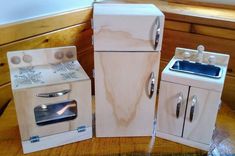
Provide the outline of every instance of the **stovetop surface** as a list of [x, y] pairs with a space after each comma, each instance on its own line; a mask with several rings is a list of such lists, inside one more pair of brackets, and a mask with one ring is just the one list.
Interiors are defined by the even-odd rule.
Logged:
[[26, 88], [43, 86], [45, 85], [58, 84], [75, 81], [89, 79], [85, 72], [82, 68], [78, 61], [68, 61], [66, 62], [62, 62], [54, 64], [45, 65], [37, 66], [30, 66], [26, 67], [14, 68], [11, 75], [12, 85], [13, 89], [21, 89]]

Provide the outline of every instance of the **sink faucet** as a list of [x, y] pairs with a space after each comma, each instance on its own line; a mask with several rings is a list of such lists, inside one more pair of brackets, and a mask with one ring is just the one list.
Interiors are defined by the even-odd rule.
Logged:
[[202, 45], [199, 45], [197, 48], [198, 51], [196, 57], [196, 59], [197, 57], [196, 62], [202, 63], [203, 59], [203, 52], [205, 49], [206, 48]]

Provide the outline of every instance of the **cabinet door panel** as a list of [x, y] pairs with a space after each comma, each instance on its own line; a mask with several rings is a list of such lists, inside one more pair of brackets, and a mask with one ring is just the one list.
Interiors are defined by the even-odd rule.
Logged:
[[[188, 101], [187, 111], [186, 114], [184, 130], [183, 137], [191, 140], [196, 141], [201, 143], [210, 144], [217, 115], [218, 107], [220, 103], [220, 101], [221, 93], [207, 90], [193, 87], [191, 87], [189, 96]], [[190, 119], [190, 112], [192, 117], [191, 122]], [[194, 106], [194, 111], [193, 108], [193, 104]]]
[[157, 81], [160, 59], [160, 53], [148, 52], [95, 52], [95, 80], [96, 102], [96, 135], [99, 137], [131, 136], [150, 136], [152, 132], [154, 116], [157, 82], [155, 81], [154, 93], [151, 99], [148, 94], [150, 75], [153, 72]]
[[[167, 82], [161, 81], [159, 98], [157, 116], [157, 130], [161, 132], [166, 133], [177, 136], [182, 136], [183, 125], [184, 121], [185, 111], [188, 93], [188, 86]], [[178, 105], [179, 112], [179, 116], [177, 118], [177, 104], [179, 104], [180, 102], [180, 106]], [[182, 97], [181, 99], [179, 98]]]

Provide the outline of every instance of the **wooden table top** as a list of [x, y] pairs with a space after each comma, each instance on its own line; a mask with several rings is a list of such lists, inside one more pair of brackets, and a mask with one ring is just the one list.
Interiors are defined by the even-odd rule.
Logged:
[[[165, 140], [160, 138], [142, 137], [118, 138], [98, 138], [94, 137], [91, 139], [87, 140], [62, 146], [28, 154], [26, 155], [38, 155], [63, 156], [72, 155], [70, 156], [79, 155], [171, 155], [175, 154], [179, 155], [183, 154], [186, 155], [190, 154], [199, 155], [206, 155], [207, 152], [193, 148], [173, 142]], [[230, 109], [224, 102], [219, 112], [216, 124], [216, 130], [213, 137], [213, 142], [211, 148], [211, 152], [214, 154], [235, 154], [235, 112]], [[0, 156], [14, 156], [23, 155], [20, 138], [19, 130], [16, 116], [15, 107], [13, 101], [11, 101], [5, 111], [0, 118]], [[94, 97], [93, 99], [93, 107], [94, 105]]]

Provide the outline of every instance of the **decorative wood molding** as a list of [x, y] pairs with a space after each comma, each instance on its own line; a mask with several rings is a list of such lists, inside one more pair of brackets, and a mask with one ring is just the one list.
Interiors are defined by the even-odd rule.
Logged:
[[47, 16], [45, 17], [32, 20], [14, 23], [13, 24], [3, 25], [0, 26], [0, 37], [1, 35], [0, 41], [0, 45], [4, 44], [18, 40], [23, 39], [37, 35], [45, 33], [56, 30], [74, 25], [86, 22], [90, 20], [92, 15], [92, 8], [84, 8], [86, 9], [81, 9], [64, 13], [59, 14], [52, 16]]

